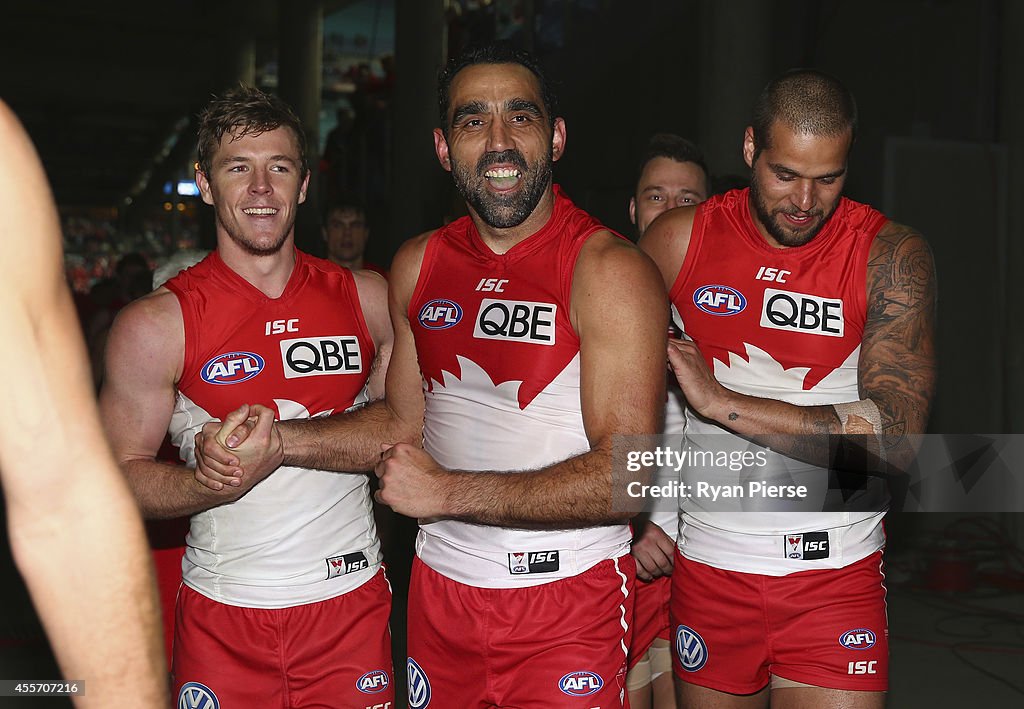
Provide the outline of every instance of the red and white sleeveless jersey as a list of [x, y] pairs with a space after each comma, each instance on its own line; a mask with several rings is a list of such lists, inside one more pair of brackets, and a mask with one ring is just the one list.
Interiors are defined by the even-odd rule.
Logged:
[[[375, 349], [363, 317], [353, 276], [348, 270], [297, 251], [294, 270], [282, 295], [272, 300], [224, 264], [216, 251], [166, 284], [181, 304], [185, 336], [184, 366], [169, 431], [186, 465], [195, 466], [194, 434], [208, 421], [220, 420], [243, 403], [262, 404], [275, 410], [277, 419], [287, 420], [329, 415], [365, 402], [365, 387]], [[356, 588], [373, 577], [381, 563], [366, 475], [342, 473], [281, 466], [237, 501], [193, 515], [183, 565], [184, 583], [216, 601], [244, 607], [277, 608], [325, 600]]]
[[[697, 208], [686, 258], [670, 292], [674, 317], [686, 336], [694, 340], [719, 383], [739, 393], [806, 406], [858, 400], [858, 361], [866, 314], [866, 272], [869, 247], [887, 218], [870, 207], [844, 198], [817, 236], [804, 246], [778, 249], [771, 247], [757, 229], [749, 211], [749, 190], [738, 190], [714, 197]], [[695, 493], [682, 504], [679, 547], [684, 556], [716, 567], [775, 576], [815, 568], [839, 568], [864, 557], [882, 547], [881, 512], [781, 512], [778, 500], [738, 499], [726, 504]], [[828, 489], [828, 471], [770, 452], [765, 465], [748, 469], [715, 471], [715, 484], [740, 484], [759, 478], [808, 486], [810, 500], [836, 499]], [[687, 410], [687, 441], [694, 450], [735, 452], [755, 449], [745, 440]], [[883, 507], [885, 494], [873, 486], [869, 493]]]
[[[569, 320], [571, 284], [576, 260], [586, 239], [603, 227], [568, 200], [556, 186], [553, 212], [548, 224], [504, 254], [495, 254], [482, 240], [469, 217], [451, 223], [430, 236], [409, 310], [425, 392], [424, 447], [444, 468], [471, 471], [524, 471], [542, 468], [590, 450], [581, 412], [579, 339]], [[601, 561], [628, 553], [629, 533], [626, 524], [557, 531], [508, 529], [447, 520], [422, 523], [416, 550], [422, 561], [443, 575], [465, 584], [493, 588], [532, 586], [579, 574]]]

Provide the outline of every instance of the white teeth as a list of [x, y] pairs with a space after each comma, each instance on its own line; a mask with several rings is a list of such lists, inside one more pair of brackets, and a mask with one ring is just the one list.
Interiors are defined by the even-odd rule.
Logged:
[[246, 208], [248, 209], [243, 209], [243, 213], [250, 215], [271, 216], [277, 214], [277, 209], [271, 208]]
[[519, 177], [521, 172], [517, 169], [502, 168], [489, 170], [485, 174], [485, 178], [500, 178]]

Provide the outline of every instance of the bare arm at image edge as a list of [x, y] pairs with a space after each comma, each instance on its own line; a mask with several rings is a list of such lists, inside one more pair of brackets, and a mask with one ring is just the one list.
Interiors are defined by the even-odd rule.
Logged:
[[0, 139], [8, 164], [0, 179], [0, 198], [5, 216], [2, 234], [4, 257], [0, 262], [0, 316], [5, 330], [0, 345], [0, 398], [7, 403], [9, 415], [0, 418], [0, 464], [12, 551], [38, 611], [65, 679], [85, 681], [86, 693], [74, 699], [77, 707], [109, 707], [127, 703], [141, 707], [167, 706], [166, 676], [150, 557], [138, 509], [112, 457], [99, 422], [84, 345], [63, 274], [60, 229], [49, 188], [33, 147], [12, 113], [0, 103]]

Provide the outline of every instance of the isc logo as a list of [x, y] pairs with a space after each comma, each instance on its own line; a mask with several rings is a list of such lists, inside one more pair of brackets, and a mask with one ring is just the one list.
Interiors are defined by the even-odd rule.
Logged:
[[287, 332], [298, 332], [298, 318], [292, 318], [294, 319], [267, 321], [265, 325], [265, 335], [279, 334]]
[[829, 558], [829, 541], [827, 532], [805, 532], [807, 533], [790, 534], [785, 536], [786, 557], [795, 560], [812, 560]]
[[378, 693], [387, 688], [390, 684], [390, 679], [386, 671], [378, 669], [368, 672], [359, 678], [356, 683], [357, 689], [361, 692], [369, 694]]
[[480, 280], [475, 288], [475, 291], [482, 292], [504, 292], [504, 285], [508, 283], [510, 279], [504, 279], [484, 278]]
[[871, 661], [852, 661], [848, 663], [848, 674], [851, 675], [877, 674], [876, 665], [877, 667], [877, 661], [873, 660]]
[[698, 308], [709, 314], [717, 316], [729, 316], [737, 314], [746, 308], [747, 300], [737, 289], [722, 285], [706, 285], [694, 291], [693, 302]]
[[549, 346], [555, 344], [555, 317], [558, 307], [554, 304], [524, 301], [513, 301], [485, 299], [481, 302], [474, 329], [473, 338], [484, 339], [527, 342]]
[[342, 374], [358, 374], [362, 372], [361, 350], [358, 339], [354, 336], [333, 336], [329, 337], [281, 340], [280, 345], [285, 379], [315, 376]]
[[791, 271], [762, 266], [759, 269], [755, 277], [758, 280], [773, 281], [784, 285], [788, 276], [792, 273]]
[[837, 299], [828, 299], [806, 294], [796, 293], [767, 288], [764, 292], [764, 302], [760, 325], [766, 328], [786, 330], [833, 337], [842, 337], [844, 333], [843, 300]]
[[556, 549], [552, 551], [524, 552], [513, 552], [508, 554], [510, 573], [514, 575], [555, 572], [559, 570], [559, 553]]
[[572, 696], [580, 697], [594, 694], [602, 688], [604, 683], [601, 677], [595, 673], [587, 671], [576, 671], [567, 674], [562, 677], [559, 682], [559, 687], [563, 693]]
[[462, 318], [463, 312], [461, 307], [453, 301], [445, 299], [435, 299], [425, 304], [421, 309], [418, 315], [418, 320], [424, 328], [436, 330], [450, 328], [457, 324]]
[[870, 629], [862, 628], [845, 631], [839, 638], [839, 643], [845, 648], [855, 650], [865, 650], [874, 646], [876, 642], [876, 636]]
[[201, 376], [203, 380], [210, 384], [221, 385], [235, 384], [249, 380], [256, 376], [263, 370], [265, 362], [263, 358], [255, 353], [245, 352], [231, 352], [218, 355], [210, 360], [202, 367]]
[[366, 569], [369, 567], [368, 560], [362, 552], [355, 552], [336, 557], [326, 559], [328, 571], [328, 579]]

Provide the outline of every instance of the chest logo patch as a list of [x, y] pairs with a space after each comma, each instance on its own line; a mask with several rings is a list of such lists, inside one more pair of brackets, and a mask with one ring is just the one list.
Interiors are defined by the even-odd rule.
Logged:
[[358, 339], [354, 336], [334, 336], [293, 339], [280, 341], [280, 345], [284, 375], [286, 379], [306, 377], [345, 374], [360, 374], [362, 370], [361, 348]]
[[834, 337], [843, 337], [844, 331], [843, 300], [839, 299], [832, 299], [806, 294], [765, 288], [763, 306], [760, 323], [760, 327]]
[[483, 299], [474, 326], [473, 338], [522, 342], [551, 346], [555, 345], [555, 320], [557, 305], [549, 303], [488, 299]]
[[418, 320], [424, 328], [434, 330], [446, 329], [452, 327], [460, 322], [463, 316], [463, 310], [456, 302], [446, 299], [434, 299], [425, 304], [421, 309], [418, 315]]
[[741, 312], [747, 307], [747, 299], [737, 290], [728, 286], [720, 285], [706, 285], [699, 288], [694, 292], [693, 299], [694, 304], [701, 310], [711, 315], [718, 316], [732, 316]]
[[217, 385], [227, 385], [240, 383], [256, 377], [264, 369], [265, 361], [260, 355], [249, 352], [228, 352], [216, 356], [209, 360], [201, 369], [201, 378], [207, 383]]

